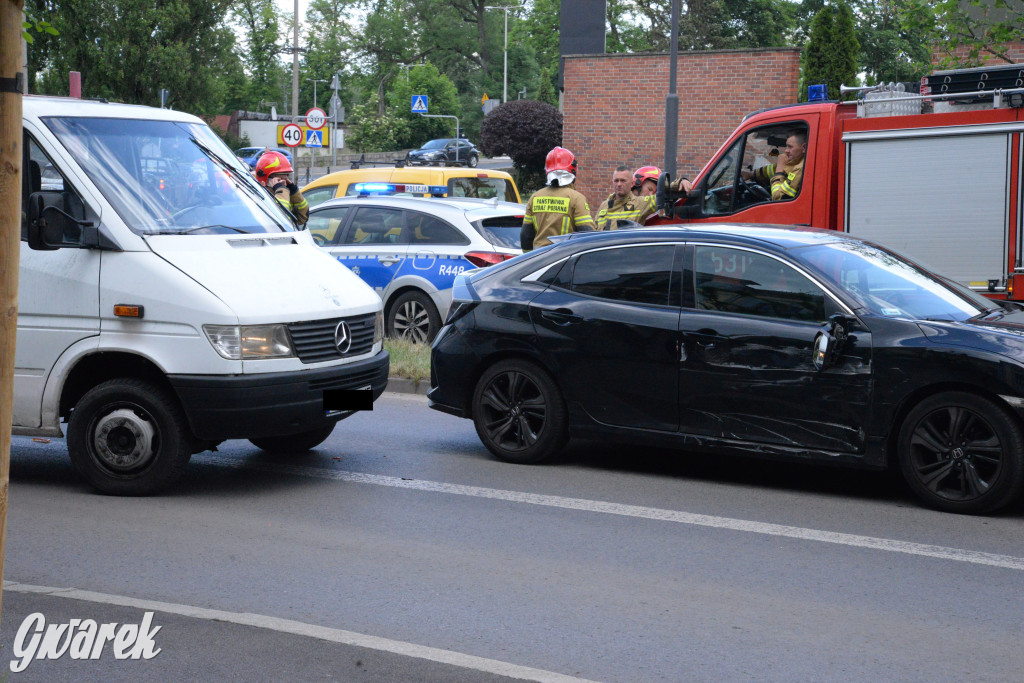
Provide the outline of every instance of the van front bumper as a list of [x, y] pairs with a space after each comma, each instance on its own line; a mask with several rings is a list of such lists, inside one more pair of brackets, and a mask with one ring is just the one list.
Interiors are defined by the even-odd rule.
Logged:
[[324, 391], [368, 389], [374, 402], [385, 389], [388, 380], [390, 360], [388, 352], [383, 350], [372, 358], [327, 368], [278, 373], [221, 376], [199, 375], [171, 375], [168, 379], [179, 398], [193, 432], [197, 438], [209, 441], [284, 436], [311, 431], [348, 416], [350, 412], [326, 411], [324, 407]]

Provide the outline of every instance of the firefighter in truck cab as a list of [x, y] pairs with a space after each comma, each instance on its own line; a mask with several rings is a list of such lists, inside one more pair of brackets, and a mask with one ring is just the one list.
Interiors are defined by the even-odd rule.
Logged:
[[802, 181], [807, 144], [807, 137], [805, 132], [801, 130], [794, 130], [787, 135], [786, 144], [775, 163], [770, 163], [753, 171], [744, 170], [740, 173], [745, 180], [752, 180], [769, 189], [773, 201], [786, 200], [795, 198], [799, 192]]

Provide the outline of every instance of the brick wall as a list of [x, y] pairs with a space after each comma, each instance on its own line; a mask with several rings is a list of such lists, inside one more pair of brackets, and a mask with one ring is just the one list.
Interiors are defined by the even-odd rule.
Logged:
[[[1024, 42], [1014, 42], [1006, 45], [1005, 52], [1012, 62], [1007, 62], [1003, 59], [982, 52], [980, 56], [985, 64], [992, 65], [1011, 63], [1024, 63]], [[944, 50], [940, 47], [936, 47], [932, 56], [932, 64], [937, 66], [946, 56], [951, 57], [955, 60], [967, 60], [970, 51], [969, 48], [961, 46], [952, 50]]]
[[[634, 169], [647, 164], [664, 165], [665, 100], [668, 90], [670, 55], [660, 53], [643, 54], [568, 56], [565, 60], [565, 73], [563, 146], [575, 153], [581, 162], [577, 188], [586, 195], [592, 209], [610, 193], [613, 169], [621, 163]], [[798, 101], [800, 51], [797, 47], [679, 53], [677, 65], [677, 92], [680, 100], [677, 165], [679, 172], [691, 178], [712, 156], [749, 111]]]

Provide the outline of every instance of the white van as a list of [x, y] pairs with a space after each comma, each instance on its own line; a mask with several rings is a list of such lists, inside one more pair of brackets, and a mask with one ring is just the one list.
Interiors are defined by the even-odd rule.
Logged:
[[13, 434], [62, 437], [66, 426], [68, 450], [74, 467], [91, 485], [106, 493], [133, 495], [158, 491], [181, 474], [192, 455], [227, 439], [246, 438], [265, 450], [302, 452], [326, 440], [337, 421], [371, 405], [386, 387], [390, 359], [383, 349], [382, 301], [371, 289], [317, 246], [202, 120], [184, 113], [138, 106], [32, 96], [24, 98], [24, 173], [18, 321], [14, 381]]

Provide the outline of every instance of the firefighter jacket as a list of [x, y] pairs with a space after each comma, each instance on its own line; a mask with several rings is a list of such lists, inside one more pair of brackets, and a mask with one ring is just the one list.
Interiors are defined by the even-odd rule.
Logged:
[[292, 213], [297, 224], [301, 226], [307, 223], [309, 211], [309, 204], [295, 184], [290, 182], [278, 184], [274, 190], [274, 194], [279, 203]]
[[550, 236], [593, 230], [593, 220], [585, 197], [571, 186], [547, 186], [534, 193], [528, 201], [521, 234], [521, 246], [524, 251], [550, 244]]
[[617, 230], [619, 221], [633, 221], [642, 225], [647, 218], [657, 212], [656, 197], [652, 195], [640, 197], [631, 194], [624, 198], [618, 198], [613, 192], [601, 205], [597, 216], [595, 229], [600, 231], [607, 230]]
[[763, 185], [770, 185], [772, 201], [792, 199], [798, 194], [801, 185], [805, 158], [791, 166], [783, 165], [776, 170], [776, 163], [769, 164], [754, 171], [753, 178]]

